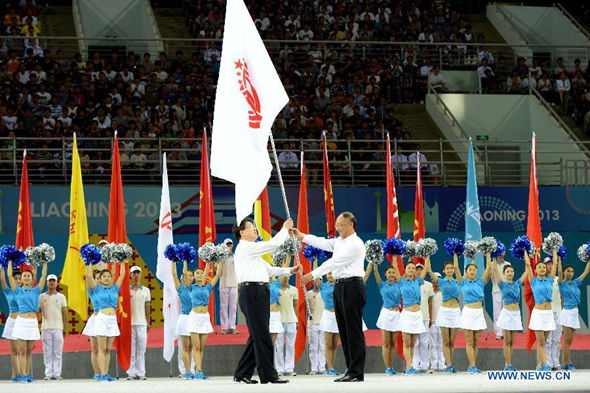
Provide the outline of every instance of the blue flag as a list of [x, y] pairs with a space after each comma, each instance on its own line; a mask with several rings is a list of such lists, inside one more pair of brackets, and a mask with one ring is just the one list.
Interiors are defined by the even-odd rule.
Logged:
[[[465, 220], [465, 241], [474, 240], [481, 240], [482, 238], [479, 202], [478, 197], [476, 173], [472, 141], [470, 137], [469, 144], [468, 166], [467, 183], [466, 201]], [[484, 260], [482, 254], [477, 254], [475, 261], [465, 257], [464, 262], [465, 267], [471, 263], [475, 263], [478, 269], [478, 276], [479, 278], [484, 270]]]

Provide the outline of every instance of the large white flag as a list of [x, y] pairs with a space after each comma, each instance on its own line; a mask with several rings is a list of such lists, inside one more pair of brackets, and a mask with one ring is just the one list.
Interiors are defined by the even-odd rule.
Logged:
[[180, 310], [179, 300], [174, 281], [171, 268], [171, 262], [165, 258], [164, 253], [166, 246], [173, 243], [172, 217], [170, 205], [169, 191], [166, 158], [166, 153], [163, 153], [163, 160], [162, 191], [161, 198], [157, 251], [157, 262], [156, 277], [163, 282], [164, 291], [163, 300], [164, 334], [163, 357], [169, 363], [174, 353], [175, 330]]
[[272, 169], [267, 148], [270, 129], [276, 116], [288, 102], [288, 97], [268, 53], [243, 0], [228, 0], [224, 28], [224, 34], [214, 113], [211, 155], [211, 175], [235, 183], [236, 214], [238, 223], [251, 213], [253, 204], [268, 182]]

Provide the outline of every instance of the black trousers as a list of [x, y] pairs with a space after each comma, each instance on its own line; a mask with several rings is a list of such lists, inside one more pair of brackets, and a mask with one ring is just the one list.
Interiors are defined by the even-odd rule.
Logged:
[[366, 350], [365, 337], [362, 328], [362, 312], [366, 302], [365, 285], [362, 279], [340, 283], [336, 283], [334, 289], [335, 314], [345, 359], [347, 370], [347, 374], [352, 377], [364, 378], [364, 370], [366, 355]]
[[269, 331], [270, 309], [270, 294], [268, 286], [253, 285], [240, 287], [238, 300], [240, 308], [246, 318], [249, 334], [250, 335], [243, 353], [234, 373], [234, 377], [241, 378], [251, 378], [256, 366], [261, 382], [267, 382], [278, 378], [278, 374], [274, 366], [274, 349]]

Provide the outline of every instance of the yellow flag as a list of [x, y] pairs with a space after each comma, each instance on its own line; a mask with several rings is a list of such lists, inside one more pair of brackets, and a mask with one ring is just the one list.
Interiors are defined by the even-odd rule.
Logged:
[[88, 300], [85, 285], [85, 274], [86, 268], [80, 253], [80, 248], [85, 244], [89, 242], [86, 211], [80, 160], [77, 148], [76, 136], [74, 135], [72, 154], [72, 169], [70, 203], [70, 219], [68, 248], [62, 274], [61, 284], [67, 286], [67, 294], [68, 306], [80, 316], [84, 320], [88, 317], [87, 312], [87, 304]]
[[[272, 238], [272, 232], [271, 223], [270, 212], [267, 188], [265, 187], [263, 191], [260, 195], [255, 202], [254, 207], [254, 219], [259, 235], [262, 240], [267, 241]], [[272, 258], [272, 254], [269, 253], [262, 256], [269, 264], [273, 264]]]

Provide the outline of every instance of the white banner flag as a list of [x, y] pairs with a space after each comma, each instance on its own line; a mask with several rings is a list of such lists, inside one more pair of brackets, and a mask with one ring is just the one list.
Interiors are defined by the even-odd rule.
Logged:
[[238, 223], [252, 212], [253, 203], [266, 186], [271, 174], [272, 168], [267, 148], [270, 130], [276, 116], [288, 102], [288, 97], [268, 53], [243, 0], [228, 0], [226, 12], [221, 60], [214, 112], [211, 155], [211, 175], [235, 183], [235, 192], [236, 214]]
[[163, 282], [164, 293], [163, 300], [164, 334], [163, 357], [169, 363], [174, 353], [174, 342], [176, 338], [175, 331], [180, 309], [179, 298], [176, 290], [171, 268], [172, 266], [171, 262], [165, 258], [164, 253], [166, 246], [173, 243], [172, 217], [170, 205], [169, 191], [166, 158], [166, 152], [163, 156], [162, 190], [161, 199], [157, 251], [157, 262], [156, 277]]

